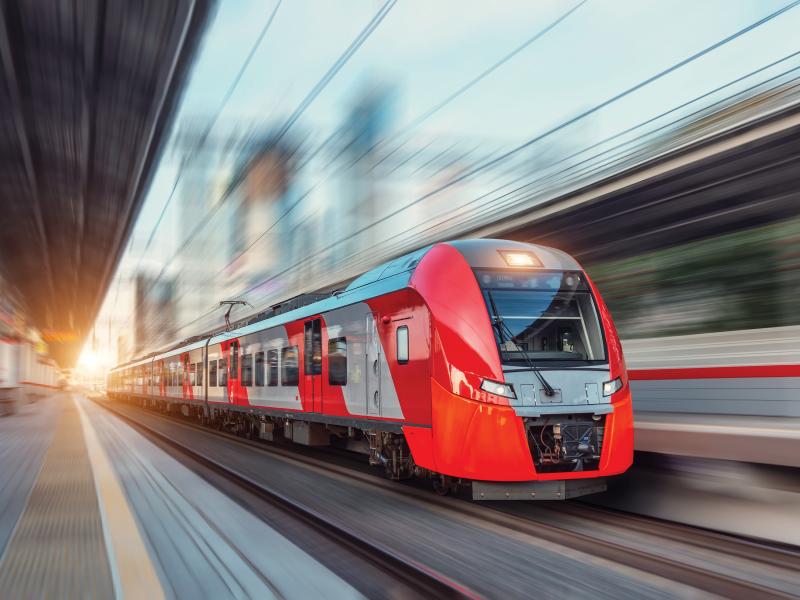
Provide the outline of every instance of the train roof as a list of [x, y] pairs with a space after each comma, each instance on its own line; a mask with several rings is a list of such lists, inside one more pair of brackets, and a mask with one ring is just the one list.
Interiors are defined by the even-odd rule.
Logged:
[[[336, 309], [408, 287], [415, 270], [424, 256], [434, 245], [429, 245], [382, 264], [356, 278], [343, 290], [317, 301], [301, 305], [292, 310], [276, 312], [273, 316], [230, 330], [205, 336], [189, 344], [176, 346], [156, 354], [117, 367], [113, 370], [135, 366], [144, 363], [169, 357], [203, 347], [207, 344], [214, 344]], [[545, 246], [507, 240], [487, 239], [462, 239], [442, 243], [454, 247], [473, 268], [508, 268], [501, 251], [532, 252], [542, 264], [541, 268], [549, 270], [582, 270], [575, 259], [565, 252]]]
[[363, 274], [348, 285], [345, 289], [317, 302], [311, 303], [264, 320], [229, 331], [221, 332], [212, 337], [209, 344], [214, 344], [307, 317], [336, 309], [408, 287], [409, 282], [418, 263], [431, 246], [427, 246], [381, 265]]
[[445, 242], [446, 244], [456, 248], [473, 268], [501, 269], [509, 267], [501, 253], [506, 251], [532, 253], [538, 258], [542, 265], [540, 268], [548, 270], [581, 270], [579, 263], [570, 255], [560, 250], [540, 245], [514, 241], [495, 239], [465, 239]]

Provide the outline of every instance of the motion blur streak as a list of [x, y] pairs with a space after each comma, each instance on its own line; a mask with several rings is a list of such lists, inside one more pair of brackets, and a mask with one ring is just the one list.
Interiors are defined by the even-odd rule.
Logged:
[[[394, 478], [428, 476], [438, 493], [468, 490], [482, 501], [512, 493], [580, 495], [614, 510], [571, 503], [530, 511], [597, 537], [641, 517], [675, 520], [704, 540], [702, 528], [746, 537], [725, 544], [781, 555], [779, 591], [789, 590], [798, 541], [800, 399], [800, 0], [671, 0], [661, 3], [543, 0], [461, 1], [158, 0], [5, 0], [0, 3], [0, 495], [0, 581], [31, 587], [69, 577], [53, 550], [36, 553], [36, 507], [49, 501], [50, 480], [90, 516], [85, 543], [97, 557], [97, 580], [76, 583], [109, 587], [116, 561], [105, 549], [100, 505], [69, 495], [74, 490], [93, 500], [99, 486], [76, 419], [72, 393], [92, 425], [135, 521], [164, 592], [179, 578], [187, 597], [266, 589], [363, 591], [340, 573], [349, 553], [317, 563], [310, 527], [271, 523], [235, 502], [185, 464], [169, 463], [161, 450], [75, 390], [115, 405], [134, 400], [200, 420], [196, 427], [167, 420], [161, 426], [222, 455], [232, 434], [360, 452]], [[614, 588], [669, 594], [670, 573], [593, 554], [571, 547], [552, 551], [489, 527], [480, 514], [449, 539], [439, 513], [339, 474], [323, 487], [342, 524], [386, 545], [478, 590], [535, 589], [553, 597]], [[735, 587], [743, 557], [687, 542], [674, 556], [695, 558], [699, 571], [720, 558], [719, 583]], [[316, 473], [274, 461], [285, 487], [322, 512]], [[237, 516], [235, 535], [224, 532], [192, 500], [203, 497]], [[255, 534], [289, 550], [278, 563], [249, 543]], [[72, 490], [59, 450], [68, 446], [82, 480]], [[369, 585], [392, 578], [362, 556]], [[695, 576], [674, 594], [733, 590], [703, 586]], [[363, 515], [346, 508], [360, 493], [376, 500]], [[643, 555], [656, 549], [663, 522], [638, 546]], [[259, 475], [262, 452], [251, 443], [247, 461]], [[425, 523], [428, 538], [409, 535], [411, 523]], [[473, 534], [485, 528], [492, 559]], [[158, 413], [124, 408], [154, 423]], [[514, 269], [548, 272], [518, 279]], [[37, 576], [36, 564], [54, 573], [47, 581]], [[22, 518], [33, 538], [14, 532]], [[211, 420], [223, 435], [202, 430]], [[585, 515], [608, 514], [605, 525]]]

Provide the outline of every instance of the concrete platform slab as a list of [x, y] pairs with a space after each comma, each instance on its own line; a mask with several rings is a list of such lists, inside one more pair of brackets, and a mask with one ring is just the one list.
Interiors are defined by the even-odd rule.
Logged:
[[77, 409], [69, 399], [62, 399], [56, 430], [25, 508], [0, 560], [0, 598], [65, 598], [113, 598], [115, 591], [91, 465]]

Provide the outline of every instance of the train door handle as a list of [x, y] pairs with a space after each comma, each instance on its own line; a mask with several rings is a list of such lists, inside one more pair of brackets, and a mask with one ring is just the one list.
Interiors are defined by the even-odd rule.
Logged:
[[377, 407], [379, 402], [379, 391], [376, 390], [373, 395], [373, 403], [375, 407]]
[[376, 358], [373, 362], [373, 372], [376, 376], [378, 372], [378, 361]]

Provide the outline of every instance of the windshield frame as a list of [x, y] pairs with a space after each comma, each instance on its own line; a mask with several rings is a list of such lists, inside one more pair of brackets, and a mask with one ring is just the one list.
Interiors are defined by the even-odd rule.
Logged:
[[[484, 305], [495, 340], [495, 345], [501, 365], [505, 371], [529, 370], [529, 361], [534, 364], [536, 368], [543, 371], [567, 368], [596, 367], [609, 364], [609, 352], [606, 333], [596, 297], [583, 271], [571, 269], [511, 268], [476, 268], [472, 269], [484, 301]], [[588, 295], [592, 305], [600, 334], [603, 358], [599, 359], [580, 359], [546, 358], [537, 357], [535, 351], [527, 351], [527, 360], [522, 353], [520, 358], [508, 359], [507, 352], [501, 349], [501, 337], [495, 324], [496, 315], [489, 296], [496, 298], [495, 293], [487, 294], [487, 292], [506, 292], [515, 290], [525, 292], [554, 292], [552, 288], [516, 288], [489, 286], [482, 284], [480, 275], [485, 273], [532, 274], [540, 275], [574, 273], [580, 277], [585, 286], [572, 290]], [[513, 369], [504, 369], [509, 366]], [[560, 288], [557, 293], [564, 289]], [[500, 314], [501, 320], [504, 315]]]

